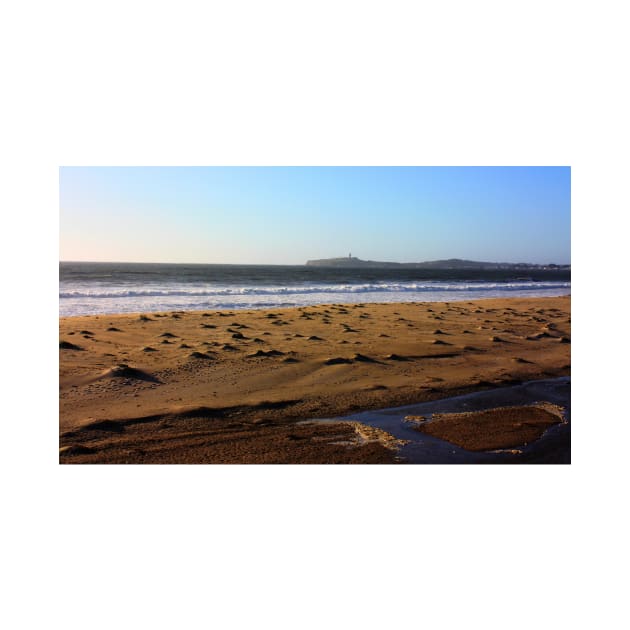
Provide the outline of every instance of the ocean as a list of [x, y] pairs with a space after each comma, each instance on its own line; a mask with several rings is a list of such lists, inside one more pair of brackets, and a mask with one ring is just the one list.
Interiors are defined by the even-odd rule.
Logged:
[[570, 294], [570, 270], [439, 270], [417, 269], [350, 269], [302, 266], [169, 264], [60, 262], [59, 317], [98, 314], [179, 310], [202, 310], [274, 308], [332, 303], [405, 302], [454, 301], [501, 297], [557, 296]]

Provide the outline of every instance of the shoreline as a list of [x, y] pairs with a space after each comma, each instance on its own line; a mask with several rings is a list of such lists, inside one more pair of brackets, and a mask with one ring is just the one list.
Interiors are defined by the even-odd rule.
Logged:
[[[59, 314], [59, 320], [74, 317], [100, 317], [122, 315], [135, 315], [157, 313], [184, 312], [188, 313], [233, 311], [237, 312], [251, 312], [265, 310], [308, 308], [323, 308], [333, 306], [351, 307], [356, 304], [384, 305], [403, 304], [434, 304], [490, 300], [533, 299], [566, 297], [571, 298], [570, 286], [561, 289], [515, 290], [507, 295], [505, 291], [498, 291], [496, 295], [485, 294], [478, 298], [475, 290], [468, 293], [451, 292], [436, 288], [432, 294], [419, 292], [416, 294], [398, 293], [389, 300], [382, 299], [387, 293], [378, 294], [378, 299], [369, 293], [341, 293], [326, 300], [324, 294], [317, 294], [323, 299], [311, 302], [307, 301], [290, 303], [246, 302], [252, 296], [234, 294], [234, 298], [240, 301], [212, 305], [200, 304], [193, 307], [189, 304], [178, 304], [162, 305], [153, 309], [150, 303], [143, 308], [135, 303], [133, 310], [106, 310], [73, 314]], [[64, 310], [60, 297], [60, 311]]]
[[174, 463], [215, 462], [395, 462], [395, 451], [363, 437], [357, 445], [355, 429], [297, 426], [299, 420], [329, 417], [418, 403], [526, 381], [570, 375], [570, 296], [554, 297], [484, 299], [471, 301], [334, 304], [286, 308], [213, 311], [187, 311], [63, 317], [60, 324], [60, 395], [60, 461], [76, 463], [166, 461]]

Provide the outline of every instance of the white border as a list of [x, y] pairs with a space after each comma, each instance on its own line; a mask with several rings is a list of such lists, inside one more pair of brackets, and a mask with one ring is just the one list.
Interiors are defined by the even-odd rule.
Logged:
[[[602, 2], [595, 8], [550, 0], [530, 3], [292, 2], [179, 3], [117, 2], [101, 5], [72, 2], [15, 4], [4, 10], [2, 47], [7, 60], [3, 163], [8, 197], [5, 201], [5, 369], [10, 380], [6, 392], [4, 566], [7, 627], [45, 627], [61, 621], [65, 627], [115, 628], [268, 628], [379, 627], [418, 623], [434, 628], [568, 627], [579, 623], [614, 628], [625, 615], [615, 569], [627, 556], [621, 465], [627, 430], [614, 421], [626, 408], [614, 404], [622, 388], [625, 322], [620, 300], [626, 287], [613, 281], [627, 238], [615, 225], [614, 211], [627, 207], [626, 166], [618, 148], [628, 140], [622, 59], [628, 59], [627, 40], [617, 2]], [[56, 385], [58, 165], [263, 164], [571, 165], [573, 182], [574, 356], [574, 465], [561, 467], [67, 467], [57, 466]]]

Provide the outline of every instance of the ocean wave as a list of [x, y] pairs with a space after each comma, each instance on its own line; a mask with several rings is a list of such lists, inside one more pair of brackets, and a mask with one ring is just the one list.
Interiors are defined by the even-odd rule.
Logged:
[[212, 297], [238, 295], [263, 296], [323, 294], [338, 293], [368, 293], [413, 292], [417, 293], [438, 291], [445, 292], [478, 291], [517, 291], [559, 289], [570, 289], [571, 282], [493, 282], [466, 282], [450, 283], [440, 282], [325, 285], [260, 287], [251, 286], [233, 287], [190, 287], [133, 289], [121, 288], [114, 288], [102, 290], [90, 290], [82, 289], [60, 291], [59, 299], [85, 298], [90, 299], [106, 298], [111, 299], [157, 297]]

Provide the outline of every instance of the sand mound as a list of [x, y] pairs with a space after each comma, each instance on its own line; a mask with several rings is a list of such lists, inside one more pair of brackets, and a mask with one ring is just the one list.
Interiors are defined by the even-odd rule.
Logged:
[[74, 350], [81, 351], [84, 349], [83, 348], [70, 342], [63, 340], [59, 342], [59, 349], [68, 350]]
[[193, 359], [197, 359], [210, 360], [212, 357], [208, 354], [197, 351], [193, 351], [193, 352], [189, 354], [189, 357]]
[[286, 353], [273, 349], [267, 351], [259, 350], [254, 353], [247, 355], [247, 357], [264, 357], [262, 356], [269, 357], [282, 356]]
[[160, 383], [159, 379], [148, 372], [130, 366], [126, 364], [118, 364], [118, 365], [105, 372], [103, 376], [115, 378], [124, 378], [140, 380], [149, 382]]
[[324, 363], [326, 365], [347, 364], [353, 363], [352, 362], [352, 360], [348, 358], [340, 357], [335, 357], [325, 360]]

